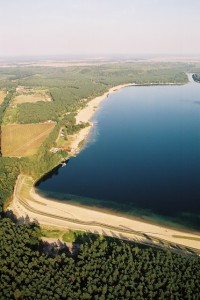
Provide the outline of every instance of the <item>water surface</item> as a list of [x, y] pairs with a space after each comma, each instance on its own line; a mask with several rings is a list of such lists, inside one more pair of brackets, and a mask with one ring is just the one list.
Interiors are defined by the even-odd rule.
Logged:
[[66, 166], [53, 171], [41, 181], [37, 187], [40, 193], [59, 199], [67, 199], [71, 202], [107, 209], [173, 226], [183, 226], [190, 229], [200, 230], [200, 119], [200, 84], [192, 82], [182, 86], [143, 86], [129, 87], [109, 96], [104, 102], [94, 117], [95, 125], [92, 130], [87, 145], [76, 158], [71, 158]]

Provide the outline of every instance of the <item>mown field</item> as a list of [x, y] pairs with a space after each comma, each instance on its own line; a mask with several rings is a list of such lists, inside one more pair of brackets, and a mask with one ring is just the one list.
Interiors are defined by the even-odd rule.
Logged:
[[35, 103], [41, 101], [48, 102], [52, 100], [48, 94], [48, 90], [32, 89], [31, 90], [27, 92], [28, 91], [22, 91], [21, 93], [17, 93], [17, 94], [13, 100], [12, 102], [14, 105], [26, 103]]
[[49, 123], [33, 124], [14, 124], [10, 125], [2, 126], [2, 156], [13, 156], [17, 157], [28, 156], [35, 154], [41, 145], [52, 130], [56, 124], [53, 122]]
[[0, 106], [2, 102], [3, 102], [4, 98], [6, 95], [6, 93], [4, 91], [0, 90]]
[[63, 230], [59, 228], [46, 226], [42, 226], [41, 229], [41, 236], [45, 238], [45, 237], [48, 238], [57, 239], [64, 242], [68, 242], [72, 243], [75, 242], [78, 236], [80, 237], [85, 235], [85, 232], [80, 230], [72, 230], [68, 229]]

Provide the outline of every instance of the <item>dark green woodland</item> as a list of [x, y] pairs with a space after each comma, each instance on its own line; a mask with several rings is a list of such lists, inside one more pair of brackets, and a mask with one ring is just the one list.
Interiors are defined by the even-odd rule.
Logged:
[[0, 300], [15, 299], [70, 299], [99, 299], [103, 300], [114, 299], [199, 299], [200, 291], [200, 259], [196, 258], [186, 257], [172, 253], [168, 251], [156, 250], [142, 247], [119, 240], [88, 236], [84, 237], [77, 254], [73, 255], [67, 250], [62, 250], [55, 256], [51, 256], [43, 253], [43, 246], [39, 239], [40, 233], [40, 228], [36, 224], [20, 225], [16, 225], [10, 220], [3, 217], [0, 221], [0, 273], [1, 277], [0, 286]]

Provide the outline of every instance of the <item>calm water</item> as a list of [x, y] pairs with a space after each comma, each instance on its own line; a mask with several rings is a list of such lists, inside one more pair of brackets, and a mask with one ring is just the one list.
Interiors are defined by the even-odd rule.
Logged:
[[166, 224], [185, 227], [200, 230], [200, 84], [192, 82], [183, 86], [155, 86], [129, 87], [109, 96], [105, 101], [94, 117], [95, 125], [90, 135], [89, 140], [84, 150], [75, 158], [71, 158], [67, 165], [53, 171], [41, 181], [37, 187], [40, 193], [59, 199], [69, 199], [68, 201], [97, 207], [106, 208]]

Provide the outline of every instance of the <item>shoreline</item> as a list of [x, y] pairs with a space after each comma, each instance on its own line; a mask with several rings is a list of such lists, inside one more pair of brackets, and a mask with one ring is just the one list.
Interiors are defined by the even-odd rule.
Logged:
[[90, 100], [83, 109], [79, 110], [76, 115], [76, 124], [87, 123], [89, 123], [89, 126], [82, 129], [77, 133], [71, 136], [70, 135], [70, 140], [69, 147], [71, 150], [71, 154], [69, 154], [68, 158], [69, 158], [76, 155], [80, 152], [82, 148], [80, 145], [82, 142], [83, 146], [87, 140], [92, 128], [94, 124], [91, 120], [91, 119], [99, 108], [103, 101], [105, 101], [108, 97], [110, 95], [126, 87], [134, 86], [138, 86], [137, 85], [133, 83], [128, 83], [130, 84], [124, 84], [116, 86], [111, 88], [106, 92], [102, 95], [96, 97]]
[[71, 140], [68, 146], [71, 150], [71, 152], [68, 156], [68, 158], [75, 156], [81, 151], [80, 143], [81, 143], [85, 144], [85, 140], [87, 144], [87, 139], [94, 124], [91, 120], [94, 115], [99, 108], [103, 101], [105, 101], [108, 97], [110, 95], [124, 88], [135, 86], [133, 87], [140, 86], [157, 86], [178, 85], [183, 85], [183, 83], [173, 83], [167, 82], [169, 83], [155, 83], [141, 84], [131, 83], [123, 84], [112, 87], [102, 95], [96, 97], [88, 101], [88, 102], [84, 108], [78, 111], [75, 118], [76, 118], [76, 124], [87, 123], [87, 121], [90, 125], [89, 126], [82, 129], [77, 133], [71, 136], [70, 137], [70, 141]]
[[[31, 220], [37, 220], [40, 224], [54, 226], [59, 226], [65, 228], [78, 230], [79, 229], [104, 235], [112, 236], [113, 231], [116, 236], [122, 239], [122, 233], [126, 232], [126, 238], [137, 241], [147, 239], [147, 242], [152, 244], [152, 242], [157, 240], [157, 244], [161, 242], [164, 243], [172, 243], [191, 248], [200, 250], [200, 236], [197, 232], [178, 229], [176, 229], [146, 220], [141, 219], [136, 217], [126, 216], [122, 213], [122, 214], [87, 206], [82, 206], [78, 204], [68, 204], [55, 199], [46, 198], [37, 193], [34, 181], [29, 188], [29, 195], [28, 199], [21, 199], [20, 190], [24, 185], [24, 180], [25, 176], [21, 175], [20, 176], [16, 183], [12, 203], [7, 208], [12, 210], [18, 216], [29, 216]], [[79, 110], [76, 116], [76, 124], [79, 124], [83, 122], [90, 122], [90, 126], [82, 129], [71, 138], [70, 145], [73, 152], [66, 158], [68, 159], [81, 151], [80, 142], [87, 139], [93, 124], [90, 120], [96, 112], [102, 102], [111, 94], [123, 88], [131, 86], [144, 86], [139, 84], [130, 83], [128, 84], [119, 85], [111, 88], [101, 96], [98, 96], [89, 101], [83, 109]], [[145, 86], [158, 85], [181, 85], [177, 83], [166, 83], [162, 84], [146, 84]]]
[[32, 196], [37, 195], [41, 197], [42, 198], [47, 199], [51, 201], [53, 201], [59, 204], [59, 203], [90, 210], [96, 212], [98, 212], [108, 214], [113, 216], [122, 217], [130, 220], [142, 222], [148, 224], [162, 227], [167, 229], [171, 229], [177, 231], [187, 234], [193, 234], [200, 237], [200, 233], [196, 230], [191, 228], [185, 227], [177, 223], [178, 224], [171, 222], [175, 225], [171, 225], [166, 222], [161, 223], [157, 221], [149, 216], [144, 216], [133, 214], [129, 214], [125, 212], [120, 211], [116, 211], [111, 208], [107, 207], [100, 207], [92, 206], [85, 204], [77, 203], [72, 200], [62, 199], [63, 200], [49, 196], [46, 196], [45, 193], [40, 193], [34, 184], [32, 188], [33, 193], [31, 192]]
[[25, 217], [28, 215], [31, 221], [38, 221], [41, 225], [45, 225], [66, 228], [66, 229], [81, 230], [106, 236], [111, 236], [123, 239], [127, 239], [133, 241], [166, 248], [180, 248], [184, 251], [194, 251], [200, 255], [200, 235], [159, 225], [152, 224], [148, 222], [114, 214], [99, 211], [88, 208], [60, 202], [45, 198], [38, 194], [35, 190], [33, 180], [29, 177], [20, 174], [17, 181], [14, 192], [13, 200], [8, 209], [12, 210], [18, 217]]

